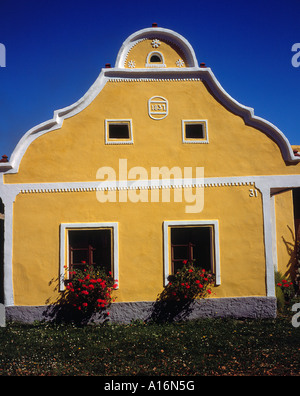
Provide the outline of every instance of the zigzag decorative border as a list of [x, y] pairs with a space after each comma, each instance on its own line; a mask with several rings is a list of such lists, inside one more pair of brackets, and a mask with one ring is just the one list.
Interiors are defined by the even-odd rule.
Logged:
[[57, 193], [80, 192], [109, 191], [131, 190], [160, 189], [190, 188], [194, 187], [203, 188], [214, 187], [245, 186], [254, 185], [255, 181], [226, 182], [190, 182], [185, 182], [182, 180], [175, 180], [172, 182], [161, 180], [148, 180], [144, 181], [112, 182], [108, 186], [106, 182], [95, 182], [88, 186], [81, 185], [64, 187], [43, 187], [40, 184], [39, 187], [21, 188], [19, 192], [23, 194], [32, 193]]
[[200, 78], [173, 78], [175, 79], [169, 78], [109, 78], [108, 82], [185, 82], [198, 81], [202, 81], [202, 79]]

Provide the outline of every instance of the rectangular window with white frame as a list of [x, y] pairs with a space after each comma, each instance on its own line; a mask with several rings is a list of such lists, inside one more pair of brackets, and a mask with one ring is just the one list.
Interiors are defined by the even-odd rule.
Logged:
[[81, 269], [88, 265], [104, 270], [108, 274], [110, 271], [114, 279], [118, 279], [118, 223], [65, 223], [60, 225], [60, 291], [63, 291], [65, 286], [65, 280], [71, 278], [70, 273], [77, 269]]
[[219, 231], [219, 224], [217, 220], [200, 220], [198, 221], [165, 221], [163, 225], [164, 239], [164, 284], [167, 285], [169, 281], [167, 277], [176, 273], [182, 266], [184, 261], [194, 261], [195, 265], [205, 269], [214, 273], [216, 277], [216, 285], [220, 285], [221, 280], [220, 273]]
[[133, 140], [132, 119], [105, 119], [105, 144], [133, 144]]
[[209, 143], [208, 136], [208, 131], [207, 120], [182, 120], [182, 139], [183, 143], [195, 143], [193, 144], [202, 143]]

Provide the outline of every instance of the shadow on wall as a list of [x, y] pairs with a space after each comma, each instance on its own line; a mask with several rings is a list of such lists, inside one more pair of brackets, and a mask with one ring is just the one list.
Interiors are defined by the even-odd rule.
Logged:
[[291, 237], [290, 241], [286, 240], [283, 236], [281, 237], [286, 249], [289, 256], [289, 260], [287, 265], [287, 269], [285, 273], [284, 272], [284, 276], [288, 276], [289, 274], [292, 279], [295, 279], [296, 269], [297, 266], [298, 246], [295, 235], [294, 231], [288, 226], [287, 227], [291, 235]]
[[[187, 320], [192, 313], [194, 306], [194, 301], [177, 301], [179, 302], [171, 301], [157, 301], [153, 304], [149, 303], [148, 306], [143, 311], [140, 318], [130, 318], [132, 312], [128, 314], [129, 322], [133, 320], [149, 322], [164, 323], [169, 323]], [[107, 314], [106, 310], [99, 312], [88, 311], [84, 312], [80, 312], [68, 304], [61, 303], [56, 305], [51, 305], [46, 308], [42, 314], [44, 319], [53, 323], [60, 324], [65, 323], [63, 324], [73, 323], [79, 326], [86, 326], [84, 325], [95, 323], [95, 324], [104, 323], [110, 320]], [[122, 323], [124, 319], [121, 314], [120, 319], [120, 323]], [[111, 308], [113, 312], [116, 305], [113, 304]], [[114, 312], [113, 316], [118, 316], [118, 313]], [[125, 306], [124, 309], [126, 311]]]
[[[107, 318], [106, 311], [101, 312], [101, 311], [96, 314], [91, 310], [80, 311], [72, 305], [69, 301], [66, 293], [62, 292], [56, 301], [52, 304], [48, 299], [45, 303], [47, 307], [46, 308], [43, 313], [44, 320], [52, 322], [57, 324], [68, 323], [74, 323], [77, 325], [85, 325], [92, 322], [97, 321], [104, 322]], [[53, 279], [49, 282], [49, 286], [55, 285], [54, 291], [58, 291], [59, 287], [58, 277], [57, 279]]]
[[193, 311], [193, 306], [194, 302], [193, 300], [179, 301], [171, 301], [157, 300], [153, 305], [153, 310], [149, 317], [146, 321], [152, 321], [160, 323], [164, 323], [169, 322], [182, 321], [186, 320]]
[[79, 326], [83, 326], [94, 322], [99, 323], [97, 322], [103, 323], [108, 320], [107, 315], [105, 311], [96, 313], [88, 310], [84, 312], [80, 312], [69, 304], [60, 300], [60, 303], [51, 305], [48, 306], [43, 313], [45, 320], [58, 324], [63, 324], [73, 323]]

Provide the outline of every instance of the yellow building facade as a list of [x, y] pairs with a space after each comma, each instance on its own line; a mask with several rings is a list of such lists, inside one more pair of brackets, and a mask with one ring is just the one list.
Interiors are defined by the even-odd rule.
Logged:
[[292, 272], [294, 267], [295, 225], [293, 190], [300, 187], [300, 158], [281, 131], [270, 123], [254, 115], [254, 110], [240, 104], [224, 90], [209, 67], [198, 63], [194, 50], [185, 38], [173, 31], [154, 26], [135, 33], [125, 40], [118, 54], [115, 66], [104, 68], [93, 85], [79, 101], [69, 107], [56, 111], [53, 118], [27, 132], [16, 147], [9, 161], [0, 163], [1, 178], [0, 195], [4, 208], [3, 294], [8, 318], [28, 321], [42, 318], [46, 306], [55, 303], [64, 289], [64, 281], [68, 274], [65, 269], [74, 266], [79, 245], [91, 250], [119, 282], [117, 298], [111, 309], [112, 320], [125, 321], [149, 316], [154, 302], [182, 260], [193, 258], [216, 275], [213, 296], [206, 300], [196, 302], [191, 317], [214, 316], [272, 317], [276, 315], [274, 271]]

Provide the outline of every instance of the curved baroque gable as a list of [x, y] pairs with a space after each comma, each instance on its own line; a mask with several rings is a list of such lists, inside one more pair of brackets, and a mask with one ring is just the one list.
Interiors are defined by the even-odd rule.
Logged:
[[198, 67], [198, 62], [193, 49], [189, 42], [181, 35], [169, 29], [159, 28], [151, 28], [143, 29], [129, 36], [124, 42], [118, 54], [115, 66], [117, 68], [123, 68], [139, 66], [142, 68], [146, 68], [147, 62], [145, 61], [144, 64], [134, 65], [134, 63], [127, 63], [136, 61], [130, 56], [134, 52], [135, 48], [144, 44], [142, 47], [148, 47], [148, 53], [146, 49], [145, 58], [146, 59], [151, 52], [151, 47], [153, 52], [164, 53], [162, 52], [168, 50], [168, 55], [173, 50], [173, 62], [167, 64], [167, 61], [162, 67]]

